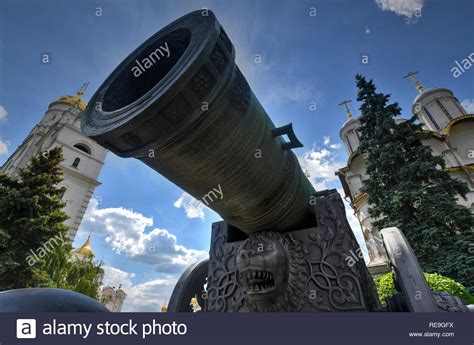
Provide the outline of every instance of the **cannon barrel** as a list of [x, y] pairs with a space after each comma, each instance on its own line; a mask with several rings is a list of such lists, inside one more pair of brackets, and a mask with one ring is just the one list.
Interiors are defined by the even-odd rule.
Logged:
[[115, 69], [94, 94], [82, 116], [81, 124], [83, 132], [103, 146], [121, 157], [135, 157], [214, 210], [228, 223], [249, 234], [265, 230], [284, 232], [315, 224], [314, 212], [310, 200], [315, 191], [301, 169], [296, 157], [281, 137], [275, 134], [275, 126], [255, 96], [235, 62], [235, 50], [230, 40], [212, 12], [195, 11], [176, 20], [149, 38], [134, 51]]

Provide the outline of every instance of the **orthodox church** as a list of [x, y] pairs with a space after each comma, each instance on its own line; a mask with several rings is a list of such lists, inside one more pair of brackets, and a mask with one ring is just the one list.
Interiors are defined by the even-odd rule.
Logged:
[[[453, 178], [459, 179], [467, 183], [469, 190], [466, 200], [458, 198], [458, 207], [470, 209], [474, 214], [474, 114], [468, 114], [450, 89], [440, 88], [425, 89], [414, 77], [415, 73], [409, 73], [406, 77], [412, 78], [419, 92], [413, 102], [412, 111], [423, 125], [423, 130], [432, 135], [424, 143], [431, 147], [434, 155], [442, 156], [447, 164], [445, 170], [449, 172]], [[358, 150], [360, 120], [354, 117], [347, 106], [348, 101], [344, 101], [349, 117], [340, 130], [340, 137], [344, 144], [349, 157], [346, 166], [337, 172], [346, 197], [360, 223], [365, 239], [370, 260], [368, 267], [370, 272], [374, 275], [388, 272], [387, 259], [379, 232], [372, 225], [373, 221], [368, 212], [367, 194], [360, 191], [364, 180], [369, 178], [365, 170], [363, 156]], [[405, 121], [400, 118], [396, 121]]]
[[73, 96], [62, 96], [50, 104], [47, 111], [37, 125], [35, 125], [28, 135], [0, 169], [0, 173], [12, 176], [17, 176], [20, 169], [26, 166], [30, 161], [32, 157], [58, 146], [62, 147], [64, 161], [60, 164], [63, 174], [63, 180], [60, 186], [66, 187], [66, 191], [62, 199], [67, 203], [64, 210], [69, 217], [65, 224], [71, 229], [68, 234], [72, 241], [76, 234], [91, 197], [96, 187], [101, 184], [97, 180], [108, 151], [83, 134], [80, 129], [80, 113], [85, 109], [86, 105], [83, 100], [84, 91], [87, 83]]
[[[99, 292], [100, 299], [103, 304], [112, 312], [121, 312], [123, 305], [127, 295], [120, 285], [118, 289], [114, 287], [108, 286], [103, 286]], [[90, 236], [89, 236], [86, 241], [81, 247], [77, 248], [72, 251], [72, 256], [73, 260], [93, 260], [95, 255], [91, 245]]]

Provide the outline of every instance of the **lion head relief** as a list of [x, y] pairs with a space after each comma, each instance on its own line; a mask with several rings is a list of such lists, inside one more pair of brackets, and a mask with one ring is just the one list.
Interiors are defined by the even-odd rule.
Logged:
[[245, 295], [248, 307], [252, 311], [300, 311], [304, 305], [304, 285], [306, 270], [303, 258], [303, 252], [301, 246], [297, 240], [289, 234], [283, 234], [272, 232], [264, 232], [249, 236], [238, 249], [236, 260], [239, 284]]

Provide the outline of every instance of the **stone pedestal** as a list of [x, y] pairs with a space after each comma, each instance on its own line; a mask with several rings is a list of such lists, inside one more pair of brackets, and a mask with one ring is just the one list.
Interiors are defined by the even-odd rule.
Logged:
[[374, 283], [360, 253], [360, 248], [346, 219], [344, 207], [339, 194], [334, 189], [317, 193], [314, 200], [317, 227], [282, 233], [267, 231], [248, 236], [224, 222], [213, 223], [206, 295], [206, 312], [234, 312], [257, 311], [279, 312], [318, 311], [373, 311], [381, 308]]

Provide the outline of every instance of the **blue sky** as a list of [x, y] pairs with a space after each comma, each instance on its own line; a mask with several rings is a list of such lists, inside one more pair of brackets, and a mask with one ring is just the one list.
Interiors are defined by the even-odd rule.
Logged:
[[[341, 188], [333, 172], [343, 166], [348, 157], [339, 139], [339, 129], [346, 118], [344, 110], [338, 104], [344, 99], [352, 99], [351, 109], [357, 115], [355, 74], [360, 73], [374, 80], [380, 91], [392, 94], [392, 100], [399, 102], [407, 118], [417, 90], [402, 76], [410, 70], [420, 70], [419, 79], [425, 87], [447, 87], [469, 108], [474, 104], [474, 71], [468, 70], [456, 79], [450, 71], [453, 66], [473, 52], [472, 42], [474, 1], [409, 0], [215, 1], [104, 1], [37, 1], [3, 0], [0, 5], [0, 164], [3, 164], [45, 112], [49, 103], [62, 95], [74, 94], [85, 81], [91, 82], [85, 96], [86, 101], [118, 64], [145, 39], [173, 20], [191, 11], [205, 7], [214, 11], [236, 48], [237, 62], [257, 97], [277, 126], [292, 122], [296, 133], [306, 147], [294, 150], [317, 188]], [[99, 179], [103, 184], [97, 188], [75, 243], [79, 246], [92, 230], [92, 243], [98, 259], [103, 259], [106, 266], [106, 282], [114, 285], [123, 284], [128, 295], [124, 310], [155, 311], [167, 299], [176, 279], [189, 263], [205, 256], [209, 246], [211, 223], [221, 218], [210, 210], [198, 208], [192, 199], [171, 183], [136, 160], [125, 159], [109, 154]], [[53, 62], [48, 65], [40, 64], [40, 53], [51, 53]], [[361, 239], [356, 221], [349, 211], [349, 219], [357, 235]], [[361, 64], [362, 55], [368, 55], [369, 65]], [[311, 102], [316, 102], [316, 111], [310, 111]], [[95, 16], [99, 6], [103, 16]]]

